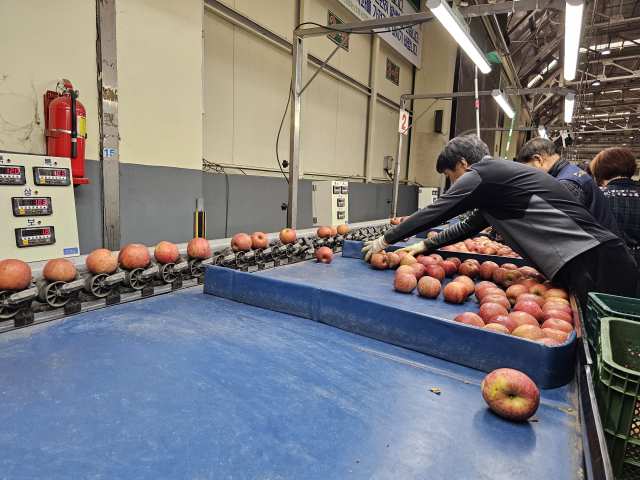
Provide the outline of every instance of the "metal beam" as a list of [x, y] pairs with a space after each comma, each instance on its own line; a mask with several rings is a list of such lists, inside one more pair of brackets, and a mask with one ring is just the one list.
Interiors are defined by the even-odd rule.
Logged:
[[119, 163], [118, 85], [117, 64], [116, 25], [116, 9], [115, 0], [96, 0], [97, 26], [97, 37], [96, 41], [97, 55], [99, 126], [103, 216], [103, 247], [113, 251], [119, 250], [121, 237], [120, 228]]
[[300, 119], [301, 121], [300, 96], [301, 83], [302, 45], [302, 38], [298, 36], [294, 33], [293, 37], [292, 68], [292, 90], [293, 100], [291, 114], [290, 137], [290, 154], [289, 177], [287, 221], [287, 226], [294, 230], [297, 228], [297, 208], [299, 165]]
[[528, 63], [520, 70], [519, 74], [522, 78], [526, 78], [540, 63], [546, 61], [554, 53], [559, 49], [564, 39], [564, 35], [559, 35], [544, 46], [540, 52]]
[[[295, 31], [298, 36], [308, 37], [319, 36], [338, 31], [349, 33], [358, 32], [396, 27], [401, 27], [430, 21], [435, 17], [430, 11], [416, 14], [399, 17], [398, 16], [387, 18], [353, 22], [332, 26], [308, 28], [300, 28]], [[463, 7], [458, 9], [461, 15], [466, 18], [519, 12], [546, 9], [565, 10], [565, 0], [521, 0], [499, 3]]]
[[369, 106], [367, 128], [367, 138], [365, 164], [365, 169], [366, 183], [371, 183], [373, 158], [375, 122], [375, 113], [377, 100], [378, 84], [378, 67], [380, 44], [380, 35], [375, 35], [373, 39], [371, 50], [371, 62], [370, 75], [371, 95], [369, 99]]

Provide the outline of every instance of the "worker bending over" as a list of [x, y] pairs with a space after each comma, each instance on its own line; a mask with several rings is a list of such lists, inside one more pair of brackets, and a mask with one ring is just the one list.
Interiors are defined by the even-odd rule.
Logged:
[[583, 309], [586, 308], [587, 294], [592, 291], [632, 297], [635, 293], [639, 275], [635, 263], [622, 241], [615, 235], [600, 225], [586, 208], [580, 204], [566, 187], [544, 172], [519, 163], [490, 156], [487, 145], [474, 136], [456, 137], [447, 143], [438, 157], [436, 169], [447, 176], [452, 184], [451, 188], [434, 203], [415, 213], [374, 241], [366, 243], [367, 258], [401, 240], [433, 227], [464, 212], [477, 208], [476, 212], [463, 222], [456, 224], [437, 235], [404, 249], [413, 255], [463, 240], [491, 225], [498, 230], [508, 245], [555, 284], [570, 287], [574, 290]]
[[600, 224], [618, 237], [623, 238], [613, 214], [612, 210], [604, 194], [593, 179], [587, 173], [557, 154], [556, 147], [551, 140], [543, 138], [535, 138], [526, 143], [516, 157], [516, 161], [536, 168], [550, 175], [567, 187], [580, 203], [585, 206]]

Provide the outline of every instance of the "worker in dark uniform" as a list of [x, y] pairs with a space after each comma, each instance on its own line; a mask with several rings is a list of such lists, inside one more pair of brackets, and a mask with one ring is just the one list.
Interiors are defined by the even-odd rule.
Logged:
[[591, 161], [594, 175], [598, 183], [603, 186], [603, 191], [606, 199], [610, 204], [614, 216], [621, 231], [622, 237], [639, 267], [640, 267], [640, 188], [631, 177], [635, 174], [637, 167], [636, 157], [630, 150], [618, 147], [604, 149]]
[[396, 242], [437, 225], [463, 212], [477, 208], [477, 212], [464, 221], [454, 225], [439, 234], [404, 249], [413, 255], [463, 240], [491, 225], [499, 232], [509, 246], [554, 283], [574, 289], [582, 308], [586, 308], [587, 294], [592, 291], [631, 297], [635, 295], [638, 273], [635, 263], [623, 242], [615, 235], [600, 225], [585, 207], [579, 204], [569, 190], [549, 175], [533, 168], [497, 157], [490, 157], [488, 147], [474, 136], [456, 137], [447, 143], [438, 157], [436, 167], [437, 171], [446, 175], [452, 183], [451, 188], [434, 203], [415, 213], [374, 241], [365, 243], [367, 259]]
[[555, 144], [551, 140], [543, 138], [535, 138], [526, 143], [515, 158], [517, 162], [529, 165], [549, 174], [566, 186], [581, 204], [585, 206], [599, 223], [621, 239], [622, 236], [607, 200], [595, 181], [585, 172], [562, 157], [557, 153]]

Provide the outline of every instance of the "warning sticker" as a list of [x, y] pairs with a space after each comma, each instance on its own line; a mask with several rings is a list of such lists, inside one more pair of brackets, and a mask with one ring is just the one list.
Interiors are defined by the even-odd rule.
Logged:
[[86, 118], [81, 116], [78, 116], [77, 121], [77, 129], [78, 135], [84, 138], [86, 137]]

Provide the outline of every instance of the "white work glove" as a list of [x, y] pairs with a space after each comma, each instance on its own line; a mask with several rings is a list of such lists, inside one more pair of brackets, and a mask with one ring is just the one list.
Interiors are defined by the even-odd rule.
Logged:
[[414, 256], [421, 253], [425, 252], [427, 250], [427, 246], [426, 246], [424, 241], [421, 241], [421, 242], [402, 248], [396, 251], [404, 251], [408, 253], [409, 255]]
[[372, 255], [380, 252], [384, 250], [390, 246], [385, 240], [383, 235], [372, 241], [368, 241], [364, 243], [365, 247], [360, 251], [364, 252], [368, 252], [365, 258], [366, 261], [369, 261]]

